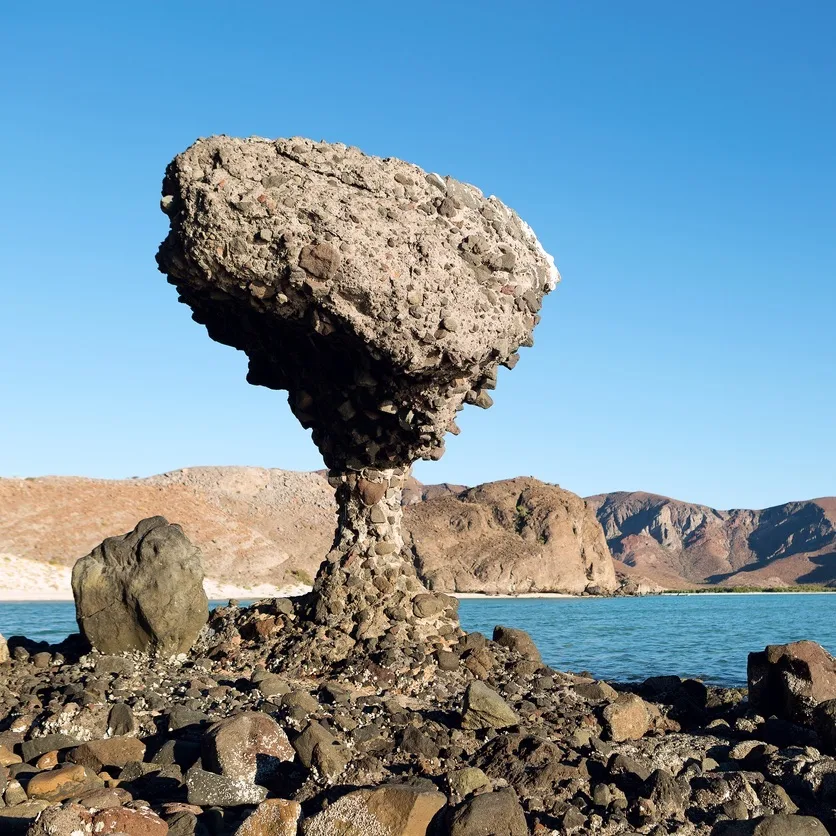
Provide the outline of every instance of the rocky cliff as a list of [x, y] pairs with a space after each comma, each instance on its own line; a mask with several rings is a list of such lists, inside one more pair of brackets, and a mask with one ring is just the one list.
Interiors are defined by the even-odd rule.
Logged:
[[836, 497], [788, 503], [763, 510], [720, 510], [641, 492], [619, 492], [587, 498], [601, 524], [618, 567], [628, 574], [638, 572], [669, 588], [685, 588], [703, 584], [771, 586], [836, 583]]
[[556, 486], [543, 483], [533, 478], [517, 478], [487, 484], [455, 494], [441, 494], [409, 507], [406, 517], [422, 575], [430, 588], [445, 591], [503, 593], [612, 591], [617, 587], [614, 567], [602, 530], [592, 511], [580, 497]]
[[[143, 479], [99, 480], [71, 477], [0, 479], [0, 553], [68, 567], [108, 536], [128, 531], [141, 519], [161, 514], [180, 525], [203, 553], [208, 577], [242, 587], [309, 583], [332, 543], [336, 508], [332, 491], [322, 474], [247, 467], [194, 467]], [[454, 485], [426, 486], [411, 478], [404, 493], [404, 524], [414, 543], [425, 579], [437, 590], [502, 593], [541, 591], [581, 592], [590, 585], [609, 591], [615, 588], [615, 577], [602, 529], [582, 499], [565, 490], [530, 479], [515, 479], [470, 489]]]

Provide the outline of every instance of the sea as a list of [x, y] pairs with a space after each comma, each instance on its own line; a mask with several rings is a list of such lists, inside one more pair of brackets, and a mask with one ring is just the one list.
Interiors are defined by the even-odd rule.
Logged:
[[[590, 674], [597, 678], [620, 682], [637, 682], [651, 676], [672, 674], [702, 679], [707, 683], [728, 686], [745, 686], [747, 655], [768, 645], [810, 638], [836, 654], [836, 594], [793, 593], [725, 594], [685, 594], [615, 598], [481, 598], [460, 600], [460, 617], [464, 630], [481, 632], [490, 637], [495, 625], [518, 627], [532, 634], [546, 663], [559, 670]], [[0, 602], [0, 633], [7, 638], [15, 634], [54, 643], [77, 631], [72, 602]]]

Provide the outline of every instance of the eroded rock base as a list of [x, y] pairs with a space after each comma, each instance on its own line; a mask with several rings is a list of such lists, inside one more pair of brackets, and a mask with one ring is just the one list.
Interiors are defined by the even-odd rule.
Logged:
[[335, 489], [338, 505], [338, 527], [333, 548], [317, 574], [312, 592], [297, 604], [301, 634], [288, 640], [315, 665], [331, 664], [356, 656], [395, 661], [444, 649], [461, 636], [457, 613], [458, 601], [453, 597], [428, 591], [417, 575], [413, 558], [404, 543], [401, 528], [403, 511], [401, 494], [410, 469], [403, 468], [331, 472], [328, 480]]

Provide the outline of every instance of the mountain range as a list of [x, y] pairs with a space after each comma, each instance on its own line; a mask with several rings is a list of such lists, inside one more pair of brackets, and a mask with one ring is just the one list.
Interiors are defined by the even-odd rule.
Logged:
[[[430, 588], [450, 592], [518, 593], [645, 591], [723, 586], [785, 587], [800, 584], [836, 584], [836, 497], [794, 502], [763, 510], [718, 510], [643, 492], [618, 492], [582, 498], [558, 486], [525, 476], [470, 488], [453, 484], [424, 485], [413, 478], [404, 493], [404, 523], [419, 571]], [[321, 474], [248, 467], [194, 467], [141, 479], [101, 480], [76, 477], [0, 478], [0, 556], [67, 568], [107, 537], [130, 530], [140, 518], [160, 514], [182, 525], [188, 536], [202, 548], [209, 578], [244, 588], [308, 584], [331, 544], [335, 520], [334, 494]]]

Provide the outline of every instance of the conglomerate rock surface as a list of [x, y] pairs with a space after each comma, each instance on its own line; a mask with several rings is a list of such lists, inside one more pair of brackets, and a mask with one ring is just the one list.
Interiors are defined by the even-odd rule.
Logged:
[[488, 407], [499, 364], [512, 365], [520, 345], [529, 345], [543, 296], [560, 277], [528, 225], [494, 196], [486, 198], [475, 187], [435, 175], [398, 159], [367, 156], [356, 148], [298, 138], [273, 140], [218, 136], [199, 140], [169, 164], [163, 186], [163, 206], [172, 227], [158, 254], [159, 265], [213, 339], [245, 351], [250, 359], [249, 382], [288, 391], [290, 406], [302, 424], [310, 428], [329, 468], [404, 467], [418, 458], [440, 457], [445, 432], [455, 431], [455, 412], [465, 400]]
[[[528, 225], [495, 197], [485, 198], [478, 189], [399, 160], [371, 157], [354, 148], [302, 139], [240, 139], [218, 136], [198, 141], [168, 166], [161, 205], [170, 218], [170, 233], [159, 249], [158, 264], [213, 339], [247, 352], [250, 383], [288, 390], [290, 407], [321, 450], [338, 503], [338, 525], [334, 544], [316, 579], [309, 605], [309, 620], [356, 638], [374, 640], [403, 623], [399, 611], [413, 611], [415, 597], [426, 592], [405, 550], [401, 528], [403, 489], [415, 459], [441, 457], [446, 432], [458, 433], [454, 418], [465, 402], [488, 408], [499, 365], [514, 366], [520, 345], [530, 345], [542, 299], [560, 277]], [[448, 638], [456, 618], [442, 607], [422, 627]]]

